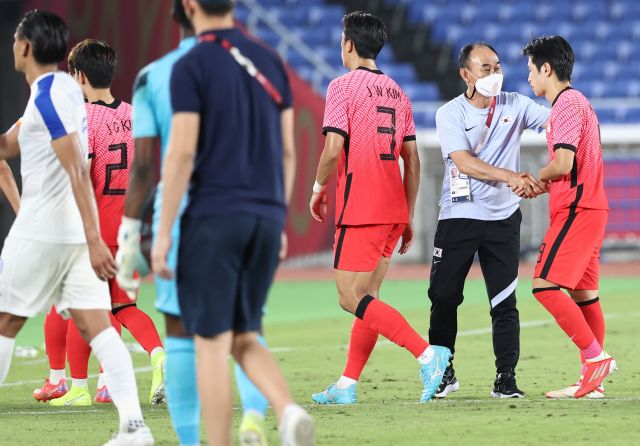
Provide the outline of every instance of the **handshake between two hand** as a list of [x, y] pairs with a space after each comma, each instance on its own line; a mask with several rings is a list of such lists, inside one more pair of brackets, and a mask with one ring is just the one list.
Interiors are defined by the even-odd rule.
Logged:
[[537, 179], [531, 174], [527, 172], [514, 173], [510, 177], [507, 183], [513, 192], [520, 197], [525, 198], [534, 198], [549, 191], [550, 181], [540, 180]]

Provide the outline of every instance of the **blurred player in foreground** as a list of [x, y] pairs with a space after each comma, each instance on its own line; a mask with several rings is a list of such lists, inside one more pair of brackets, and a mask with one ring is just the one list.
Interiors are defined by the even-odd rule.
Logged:
[[13, 49], [16, 70], [23, 73], [31, 88], [31, 94], [19, 128], [14, 127], [0, 137], [0, 158], [4, 159], [21, 155], [21, 171], [23, 182], [21, 208], [6, 240], [2, 253], [4, 268], [0, 275], [0, 384], [7, 377], [16, 336], [28, 318], [55, 306], [58, 312], [66, 317], [73, 317], [82, 336], [89, 343], [105, 370], [105, 379], [120, 416], [120, 430], [107, 446], [150, 445], [154, 443], [150, 430], [145, 426], [141, 411], [131, 357], [120, 337], [109, 321], [110, 301], [107, 280], [115, 276], [116, 268], [111, 252], [101, 237], [97, 208], [87, 164], [87, 119], [82, 90], [71, 76], [58, 70], [58, 64], [64, 59], [67, 48], [68, 30], [61, 18], [51, 13], [35, 10], [27, 13], [17, 27]]
[[[387, 38], [386, 28], [381, 20], [370, 14], [355, 12], [343, 17], [344, 30], [341, 43], [343, 64], [350, 72], [332, 81], [327, 91], [323, 132], [327, 137], [319, 164], [310, 204], [311, 215], [323, 223], [327, 210], [326, 184], [337, 168], [335, 256], [336, 281], [341, 307], [355, 316], [351, 334], [346, 367], [340, 379], [324, 391], [311, 396], [319, 404], [350, 404], [356, 402], [356, 384], [380, 334], [409, 351], [418, 360], [423, 388], [421, 402], [430, 401], [440, 385], [451, 356], [449, 348], [430, 345], [413, 329], [399, 312], [379, 299], [379, 290], [390, 263], [393, 251], [401, 237], [400, 255], [408, 251], [413, 240], [413, 216], [419, 183], [420, 165], [417, 151], [414, 120], [409, 99], [396, 82], [377, 68], [375, 60]], [[404, 182], [400, 171], [399, 157], [404, 161]]]
[[[603, 349], [605, 325], [598, 295], [599, 260], [608, 214], [608, 202], [603, 184], [603, 166], [599, 124], [596, 114], [583, 94], [571, 87], [571, 77], [574, 60], [573, 50], [566, 40], [558, 36], [535, 38], [523, 48], [523, 55], [528, 56], [529, 82], [536, 96], [544, 96], [552, 105], [547, 131], [547, 139], [550, 162], [538, 172], [540, 180], [549, 182], [550, 208], [550, 225], [542, 243], [533, 281], [533, 295], [554, 317], [561, 328], [580, 350], [583, 364], [580, 378], [577, 384], [561, 390], [547, 393], [549, 398], [582, 397], [598, 398], [605, 393], [601, 386], [603, 379], [616, 369], [616, 363]], [[562, 292], [561, 288], [566, 289], [569, 295]]]
[[[117, 276], [121, 286], [134, 293], [140, 282], [134, 275], [134, 271], [145, 271], [147, 267], [140, 250], [140, 231], [143, 206], [153, 187], [155, 180], [154, 156], [158, 137], [161, 144], [161, 159], [165, 157], [171, 126], [172, 113], [169, 84], [174, 63], [196, 44], [192, 26], [185, 14], [181, 0], [174, 0], [173, 11], [174, 20], [180, 25], [182, 38], [179, 47], [141, 70], [135, 82], [133, 98], [133, 128], [136, 150], [131, 173], [125, 212], [120, 230], [121, 248], [116, 258], [119, 268]], [[200, 406], [196, 384], [194, 339], [185, 332], [181, 319], [175, 278], [165, 279], [156, 275], [156, 308], [165, 315], [167, 335], [166, 342], [167, 349], [166, 384], [168, 396], [168, 405], [174, 428], [182, 445], [198, 445], [200, 434]], [[240, 366], [236, 363], [235, 376], [244, 412], [239, 434], [241, 445], [261, 446], [266, 444], [264, 417], [269, 402], [248, 378]], [[293, 127], [291, 122], [283, 132], [283, 141], [288, 167], [287, 182], [291, 183], [295, 166], [293, 151]], [[168, 258], [169, 266], [175, 270], [177, 260], [180, 229], [179, 217], [186, 203], [185, 197], [181, 203], [177, 218], [171, 230], [172, 244]], [[154, 200], [153, 233], [157, 236], [163, 187], [160, 182]], [[264, 343], [264, 338], [259, 336], [260, 342]]]
[[293, 166], [285, 164], [282, 130], [285, 121], [292, 123], [291, 93], [285, 68], [277, 53], [250, 39], [234, 26], [232, 10], [235, 2], [224, 0], [184, 0], [183, 5], [197, 35], [198, 44], [175, 64], [171, 79], [171, 97], [173, 116], [170, 139], [162, 175], [162, 204], [158, 232], [152, 253], [154, 272], [167, 279], [174, 275], [167, 262], [172, 243], [171, 230], [188, 186], [190, 199], [182, 216], [177, 268], [178, 297], [185, 332], [194, 336], [197, 361], [198, 388], [209, 444], [231, 445], [232, 399], [227, 357], [231, 354], [270, 402], [278, 419], [283, 443], [289, 445], [312, 445], [315, 437], [313, 419], [299, 406], [295, 404], [277, 363], [258, 338], [262, 325], [262, 311], [279, 259], [287, 203], [292, 190]]
[[[104, 42], [88, 39], [77, 44], [71, 51], [68, 58], [69, 71], [80, 85], [87, 101], [89, 156], [91, 167], [90, 171], [98, 208], [102, 237], [114, 256], [117, 251], [117, 232], [123, 213], [128, 177], [134, 151], [133, 139], [131, 131], [131, 105], [112, 96], [110, 89], [116, 70], [117, 62], [115, 51]], [[150, 356], [153, 369], [152, 383], [149, 400], [152, 405], [164, 402], [163, 367], [165, 355], [159, 335], [151, 318], [134, 304], [125, 291], [121, 289], [114, 278], [109, 280], [112, 309], [112, 324], [120, 331], [120, 325], [126, 327]], [[69, 324], [68, 334], [63, 320], [55, 311], [51, 311], [45, 320], [45, 339], [47, 351], [62, 350], [62, 364], [66, 352], [73, 382], [71, 390], [62, 397], [51, 400], [51, 406], [91, 406], [91, 401], [87, 381], [87, 367], [91, 350], [79, 333], [72, 320]], [[110, 398], [101, 373], [98, 381], [96, 402], [111, 402]], [[66, 347], [54, 348], [49, 341], [63, 340], [66, 333]], [[48, 393], [44, 388], [35, 397], [39, 399]], [[63, 333], [49, 333], [55, 330]], [[56, 383], [48, 383], [51, 387]], [[61, 371], [64, 375], [64, 366]]]

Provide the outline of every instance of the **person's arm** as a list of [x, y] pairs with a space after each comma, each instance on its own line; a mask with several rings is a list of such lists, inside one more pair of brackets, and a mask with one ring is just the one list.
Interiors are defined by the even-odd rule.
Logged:
[[327, 133], [323, 151], [320, 158], [316, 176], [316, 182], [319, 188], [315, 185], [309, 206], [312, 215], [314, 219], [320, 222], [324, 222], [324, 218], [328, 211], [328, 199], [326, 191], [326, 186], [328, 181], [331, 176], [336, 171], [345, 140], [344, 135], [331, 131]]
[[153, 137], [134, 138], [135, 150], [135, 155], [130, 168], [129, 179], [125, 204], [124, 215], [129, 218], [141, 220], [144, 205], [152, 191], [156, 181], [155, 174], [155, 166], [154, 161], [157, 138]]
[[14, 158], [18, 156], [20, 151], [18, 141], [18, 137], [20, 126], [20, 121], [18, 121], [5, 133], [0, 135], [0, 159], [4, 160]]
[[172, 122], [171, 134], [167, 151], [163, 165], [162, 180], [163, 184], [162, 205], [157, 239], [152, 252], [152, 261], [153, 271], [160, 276], [167, 279], [171, 278], [173, 274], [167, 264], [167, 256], [171, 243], [171, 230], [179, 209], [180, 203], [187, 190], [193, 170], [200, 125], [200, 114], [192, 112], [179, 112], [174, 114]]
[[469, 176], [475, 179], [487, 181], [496, 181], [505, 183], [515, 192], [521, 190], [528, 199], [545, 192], [539, 183], [529, 174], [525, 172], [519, 173], [506, 169], [493, 166], [471, 155], [470, 151], [464, 150], [451, 152], [449, 156], [460, 172]]
[[109, 249], [101, 238], [97, 207], [92, 184], [82, 146], [77, 131], [52, 140], [52, 146], [61, 164], [68, 174], [75, 200], [81, 215], [90, 255], [92, 266], [97, 276], [102, 280], [112, 278], [116, 272], [116, 268], [114, 260]]
[[18, 213], [20, 205], [20, 196], [14, 176], [8, 164], [5, 160], [0, 160], [0, 188], [6, 197], [16, 214]]
[[[281, 115], [281, 127], [283, 146], [283, 159], [285, 195], [285, 202], [288, 208], [293, 191], [296, 169], [296, 158], [294, 132], [294, 115], [293, 108], [286, 108]], [[286, 257], [288, 249], [288, 239], [285, 231], [283, 230], [281, 238], [281, 247], [279, 256], [281, 260]]]
[[401, 155], [404, 165], [404, 189], [407, 202], [409, 218], [408, 224], [402, 236], [402, 242], [398, 252], [402, 254], [406, 253], [411, 246], [413, 239], [413, 220], [420, 179], [420, 163], [416, 140], [410, 140], [402, 143], [400, 157]]
[[541, 180], [546, 181], [551, 181], [559, 179], [569, 174], [573, 167], [575, 154], [571, 149], [559, 148], [555, 150], [555, 158], [548, 163], [545, 167], [541, 168], [538, 175]]

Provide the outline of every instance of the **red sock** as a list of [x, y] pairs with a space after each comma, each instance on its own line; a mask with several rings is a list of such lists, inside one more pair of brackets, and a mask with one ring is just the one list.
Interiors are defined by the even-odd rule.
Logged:
[[[587, 323], [591, 329], [596, 339], [600, 346], [604, 347], [605, 327], [605, 322], [601, 306], [598, 297], [591, 300], [577, 303]], [[585, 358], [583, 353], [581, 351], [581, 361], [585, 364]]]
[[356, 311], [356, 316], [363, 320], [373, 331], [381, 334], [398, 345], [407, 349], [417, 358], [429, 347], [429, 343], [425, 340], [411, 327], [403, 316], [394, 308], [379, 300], [367, 295], [360, 302]]
[[67, 356], [70, 368], [71, 377], [77, 379], [87, 379], [88, 375], [88, 363], [91, 351], [89, 344], [82, 337], [74, 321], [72, 319], [69, 325], [66, 342], [67, 344]]
[[577, 304], [567, 295], [561, 291], [559, 287], [550, 287], [548, 288], [537, 288], [533, 289], [533, 293], [536, 298], [554, 317], [561, 328], [565, 332], [581, 351], [585, 351], [587, 357], [594, 357], [593, 351], [598, 349], [598, 343], [591, 329], [585, 319]]
[[66, 365], [66, 342], [67, 330], [69, 321], [62, 318], [57, 312], [53, 305], [44, 320], [44, 332], [46, 352], [49, 360], [50, 369], [57, 370], [65, 369]]
[[362, 371], [368, 360], [375, 346], [378, 337], [378, 333], [374, 331], [362, 320], [356, 317], [353, 324], [350, 339], [346, 366], [342, 375], [355, 380], [358, 380]]
[[115, 319], [122, 324], [149, 354], [155, 347], [162, 347], [162, 343], [155, 326], [151, 318], [134, 304], [116, 308], [114, 312]]

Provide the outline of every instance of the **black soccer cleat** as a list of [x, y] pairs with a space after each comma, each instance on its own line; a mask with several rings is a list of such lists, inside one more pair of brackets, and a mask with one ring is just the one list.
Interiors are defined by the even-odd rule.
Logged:
[[509, 371], [498, 373], [494, 384], [494, 388], [491, 394], [492, 397], [497, 398], [523, 398], [526, 394], [518, 388], [516, 382], [514, 370], [509, 370]]
[[460, 386], [458, 381], [455, 376], [455, 372], [453, 368], [451, 362], [445, 371], [442, 382], [439, 387], [435, 395], [434, 394], [435, 398], [444, 398], [450, 393], [454, 392], [458, 390]]

